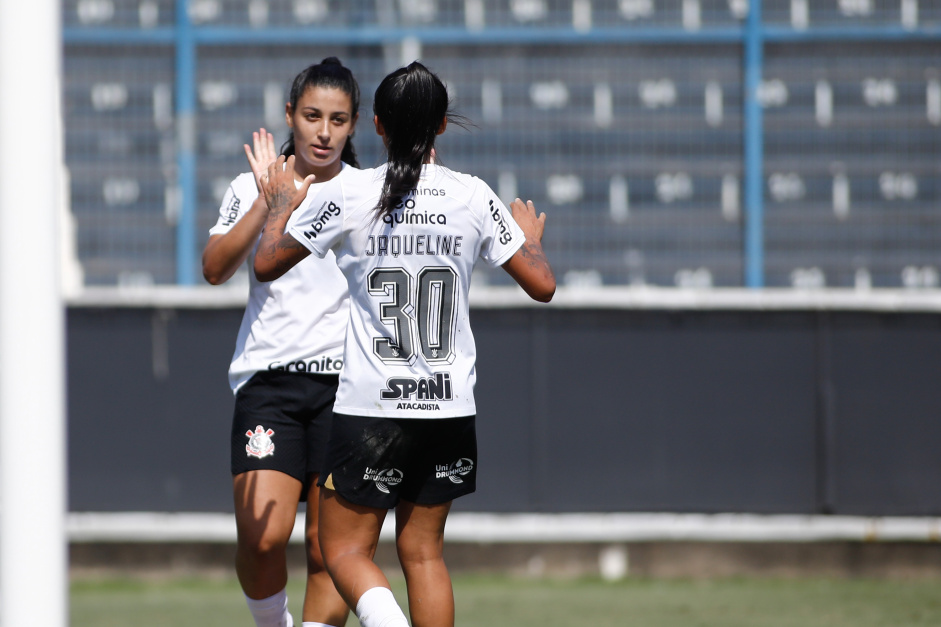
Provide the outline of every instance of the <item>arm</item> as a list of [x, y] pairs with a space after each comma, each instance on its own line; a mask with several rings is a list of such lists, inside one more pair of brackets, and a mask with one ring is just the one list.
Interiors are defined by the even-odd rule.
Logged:
[[253, 134], [253, 146], [252, 150], [245, 144], [244, 148], [256, 180], [259, 194], [249, 210], [232, 227], [227, 233], [211, 235], [202, 254], [203, 277], [212, 285], [219, 285], [229, 280], [246, 259], [254, 246], [267, 218], [268, 208], [261, 190], [260, 176], [265, 172], [264, 168], [276, 159], [273, 135], [263, 128]]
[[211, 235], [208, 240], [202, 256], [203, 277], [212, 285], [219, 285], [228, 281], [247, 258], [265, 223], [267, 208], [263, 197], [259, 196], [247, 213], [227, 233]]
[[532, 200], [524, 204], [519, 198], [511, 203], [512, 215], [525, 234], [525, 240], [521, 248], [502, 266], [506, 271], [524, 290], [533, 299], [542, 302], [549, 302], [555, 293], [556, 285], [555, 278], [541, 243], [546, 217], [543, 212], [537, 218]]
[[292, 212], [304, 201], [308, 190], [314, 179], [313, 175], [307, 177], [299, 190], [294, 185], [294, 155], [286, 159], [282, 156], [268, 167], [267, 176], [262, 179], [262, 187], [269, 210], [263, 232], [257, 248], [254, 263], [254, 271], [258, 281], [270, 281], [277, 279], [310, 254], [309, 250], [291, 235], [284, 231]]

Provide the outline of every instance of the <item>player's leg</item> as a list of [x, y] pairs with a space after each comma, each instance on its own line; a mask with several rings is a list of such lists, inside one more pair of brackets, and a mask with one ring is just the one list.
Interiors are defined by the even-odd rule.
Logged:
[[476, 490], [477, 460], [475, 416], [468, 417], [428, 420], [401, 420], [412, 445], [407, 474], [410, 480], [404, 481], [400, 494], [401, 500], [396, 507], [396, 543], [398, 556], [406, 578], [411, 618], [415, 627], [452, 627], [455, 621], [453, 592], [443, 553], [445, 523], [453, 500]]
[[396, 508], [396, 544], [399, 560], [406, 578], [410, 615], [413, 627], [454, 627], [454, 600], [451, 580], [443, 558], [444, 531], [451, 502], [435, 505], [422, 505], [401, 501]]
[[320, 495], [319, 539], [324, 560], [338, 591], [350, 607], [354, 607], [360, 596], [367, 590], [374, 587], [389, 587], [389, 582], [381, 570], [373, 561], [380, 532], [387, 510], [353, 504], [332, 490], [323, 488]]
[[322, 626], [341, 627], [346, 623], [349, 607], [337, 590], [325, 566], [319, 539], [319, 500], [320, 488], [315, 484], [318, 476], [314, 475], [308, 493], [305, 535], [307, 555], [307, 581], [303, 612], [304, 627]]
[[353, 504], [328, 487], [321, 489], [320, 502], [320, 543], [325, 562], [337, 589], [349, 606], [353, 608], [363, 627], [408, 627], [408, 623], [392, 594], [388, 580], [373, 560], [381, 529], [387, 510]]
[[308, 397], [308, 380], [296, 374], [277, 371], [257, 372], [237, 393], [231, 435], [231, 466], [238, 537], [236, 555], [236, 571], [257, 625], [279, 627], [293, 624], [287, 609], [285, 586], [287, 581], [286, 547], [293, 529], [307, 474], [306, 428], [303, 413]]
[[407, 435], [396, 421], [382, 418], [335, 414], [322, 470], [320, 501], [320, 541], [325, 563], [339, 592], [354, 611], [364, 627], [408, 627], [407, 619], [393, 596], [387, 578], [373, 560], [382, 525], [388, 510], [396, 506], [405, 475], [403, 471], [410, 452]]
[[287, 601], [285, 591], [287, 580], [286, 547], [294, 525], [301, 489], [301, 481], [276, 470], [257, 470], [238, 474], [233, 479], [233, 485], [237, 531], [236, 573], [258, 627], [279, 627], [292, 625], [286, 610]]

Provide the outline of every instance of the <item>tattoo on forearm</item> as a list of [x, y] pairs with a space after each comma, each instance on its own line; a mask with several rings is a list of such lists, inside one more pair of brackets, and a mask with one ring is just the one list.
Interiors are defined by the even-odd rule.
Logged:
[[535, 268], [539, 268], [546, 272], [551, 272], [548, 260], [540, 244], [531, 242], [530, 240], [526, 240], [521, 249], [522, 256], [530, 267]]
[[280, 186], [270, 188], [265, 195], [270, 212], [274, 214], [280, 214], [290, 208], [294, 196], [296, 192], [296, 188], [292, 185], [290, 188], [286, 185], [278, 185]]
[[268, 241], [264, 237], [255, 254], [266, 262], [272, 264], [281, 275], [295, 265], [296, 261], [293, 254], [298, 251], [304, 249], [303, 245], [292, 236], [288, 234], [284, 234], [278, 240]]
[[292, 252], [306, 248], [294, 237], [285, 233], [280, 240], [275, 243], [275, 247], [279, 250]]

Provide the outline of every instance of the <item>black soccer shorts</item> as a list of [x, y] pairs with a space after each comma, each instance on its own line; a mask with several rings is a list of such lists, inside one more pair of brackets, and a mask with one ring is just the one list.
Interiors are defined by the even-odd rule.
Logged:
[[329, 436], [339, 376], [318, 374], [275, 371], [258, 371], [237, 392], [231, 435], [231, 469], [233, 476], [247, 471], [267, 469], [279, 471], [294, 477], [304, 484], [302, 498], [306, 498], [309, 477], [320, 472]]
[[369, 507], [391, 509], [401, 500], [422, 505], [442, 504], [476, 491], [477, 451], [475, 416], [437, 419], [376, 418], [335, 414], [325, 462], [319, 481], [320, 485], [333, 490], [352, 503]]

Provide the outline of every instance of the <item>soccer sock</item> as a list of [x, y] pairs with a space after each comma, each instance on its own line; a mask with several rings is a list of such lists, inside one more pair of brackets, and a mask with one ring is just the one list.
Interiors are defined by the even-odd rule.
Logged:
[[246, 596], [247, 605], [258, 627], [294, 627], [293, 620], [288, 610], [288, 602], [286, 590], [282, 589], [281, 591], [267, 598], [258, 600], [252, 599]]
[[322, 623], [306, 621], [302, 623], [302, 627], [335, 627], [330, 625]]
[[363, 627], [409, 627], [408, 621], [396, 601], [392, 593], [388, 588], [380, 587], [375, 587], [366, 591], [360, 598], [357, 603], [355, 612]]

